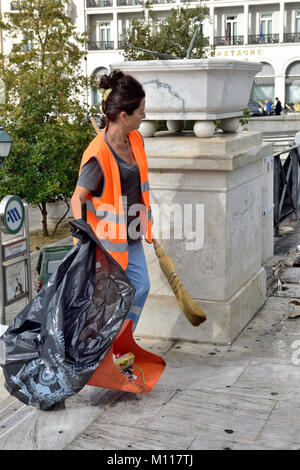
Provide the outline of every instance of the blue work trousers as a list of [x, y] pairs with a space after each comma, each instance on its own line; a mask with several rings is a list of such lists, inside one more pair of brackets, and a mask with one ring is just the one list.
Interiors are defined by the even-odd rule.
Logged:
[[131, 283], [135, 288], [136, 290], [133, 301], [133, 304], [127, 318], [133, 320], [133, 332], [135, 329], [139, 319], [148, 295], [150, 288], [150, 284], [147, 266], [144, 252], [143, 248], [143, 244], [142, 240], [140, 240], [129, 245], [129, 257], [128, 266], [125, 272], [129, 279]]

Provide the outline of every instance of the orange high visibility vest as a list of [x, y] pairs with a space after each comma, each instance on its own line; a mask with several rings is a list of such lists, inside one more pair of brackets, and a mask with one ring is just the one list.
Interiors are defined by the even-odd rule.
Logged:
[[[111, 151], [104, 139], [104, 135], [105, 129], [96, 136], [87, 148], [83, 155], [80, 167], [79, 174], [84, 164], [92, 157], [96, 157], [100, 164], [104, 175], [104, 188], [101, 197], [94, 197], [90, 195], [87, 200], [87, 221], [100, 241], [103, 247], [121, 266], [125, 270], [128, 264], [128, 251], [126, 215], [123, 205], [119, 168]], [[140, 173], [141, 189], [143, 205], [139, 204], [141, 227], [146, 240], [152, 243], [151, 230], [151, 214], [148, 175], [148, 166], [142, 137], [138, 131], [134, 130], [128, 134], [130, 142]]]

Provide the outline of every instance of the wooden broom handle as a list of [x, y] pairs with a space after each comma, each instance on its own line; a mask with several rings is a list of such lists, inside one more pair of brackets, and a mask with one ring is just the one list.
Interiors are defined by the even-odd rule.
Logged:
[[94, 128], [98, 135], [99, 132], [100, 134], [100, 130], [94, 118], [95, 117], [90, 117], [90, 120]]

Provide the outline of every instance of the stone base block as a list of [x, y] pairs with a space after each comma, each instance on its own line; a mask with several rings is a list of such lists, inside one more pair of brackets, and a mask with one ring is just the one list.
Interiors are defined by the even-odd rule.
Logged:
[[231, 344], [237, 336], [263, 305], [266, 299], [266, 274], [264, 268], [262, 268], [253, 276], [230, 298], [226, 301], [214, 301], [195, 299], [207, 316], [207, 320], [198, 327], [193, 327], [179, 307], [175, 296], [170, 289], [170, 295], [155, 295], [155, 293], [149, 295], [140, 320], [136, 329], [135, 334], [139, 336], [163, 338], [196, 342], [224, 344]]

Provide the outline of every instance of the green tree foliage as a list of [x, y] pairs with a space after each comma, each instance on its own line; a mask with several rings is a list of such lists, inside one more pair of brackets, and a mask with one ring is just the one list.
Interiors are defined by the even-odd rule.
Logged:
[[[206, 7], [199, 6], [195, 8], [178, 7], [171, 10], [169, 16], [163, 21], [156, 17], [156, 14], [147, 3], [141, 19], [135, 18], [132, 20], [130, 29], [126, 31], [124, 39], [124, 54], [125, 60], [150, 60], [156, 58], [151, 54], [134, 49], [132, 46], [161, 53], [175, 56], [179, 58], [185, 58], [195, 31], [203, 20], [208, 17], [209, 9]], [[192, 51], [190, 58], [197, 58], [206, 57], [213, 54], [206, 40], [200, 32], [197, 38]]]
[[42, 213], [44, 235], [48, 236], [47, 221], [47, 203], [65, 199], [71, 196], [75, 186], [82, 152], [93, 137], [93, 129], [86, 119], [88, 111], [86, 100], [88, 87], [92, 85], [85, 77], [81, 64], [85, 54], [85, 35], [78, 34], [70, 16], [68, 0], [24, 0], [13, 2], [17, 10], [8, 14], [1, 20], [0, 27], [14, 45], [8, 56], [2, 56], [0, 64], [0, 79], [4, 82], [6, 90], [6, 102], [1, 106], [0, 123], [13, 141], [11, 152], [0, 170], [0, 197], [9, 194], [17, 194], [29, 203], [38, 205]]

